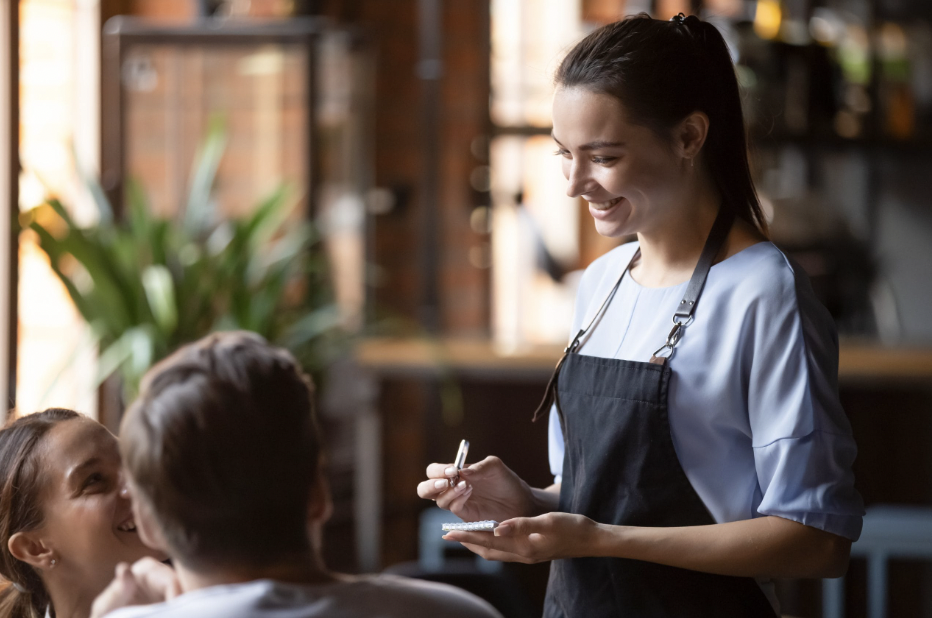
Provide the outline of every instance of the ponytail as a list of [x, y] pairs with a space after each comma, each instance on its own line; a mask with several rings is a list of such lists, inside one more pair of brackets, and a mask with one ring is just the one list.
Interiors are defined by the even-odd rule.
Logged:
[[670, 129], [691, 113], [700, 111], [708, 115], [710, 126], [703, 152], [709, 174], [722, 195], [724, 205], [766, 235], [767, 226], [751, 176], [747, 150], [747, 139], [736, 73], [727, 45], [717, 27], [694, 16], [685, 17], [681, 14], [669, 21], [655, 20], [643, 13], [598, 29], [579, 42], [562, 61], [555, 75], [555, 84], [568, 88], [577, 87], [613, 96], [620, 100], [634, 122], [648, 127], [665, 140], [670, 138]]
[[[38, 594], [34, 594], [20, 584], [8, 582], [0, 585], [0, 618], [44, 618], [46, 610], [51, 605], [40, 580], [39, 585], [41, 589]], [[53, 617], [54, 612], [50, 612]]]

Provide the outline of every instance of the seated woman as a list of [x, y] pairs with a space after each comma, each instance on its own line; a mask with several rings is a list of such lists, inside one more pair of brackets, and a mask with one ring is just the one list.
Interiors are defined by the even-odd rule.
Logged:
[[147, 556], [161, 557], [159, 553], [145, 546], [137, 534], [130, 501], [125, 488], [117, 439], [99, 423], [71, 410], [53, 408], [12, 421], [0, 431], [0, 576], [9, 582], [0, 591], [0, 618], [37, 618], [47, 614], [61, 618], [88, 618], [94, 598], [111, 582], [117, 563], [135, 561]]

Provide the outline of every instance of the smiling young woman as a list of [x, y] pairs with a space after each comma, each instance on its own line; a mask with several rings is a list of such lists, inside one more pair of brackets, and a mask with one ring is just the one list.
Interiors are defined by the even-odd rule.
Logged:
[[417, 492], [466, 520], [499, 520], [495, 534], [455, 531], [445, 536], [490, 559], [529, 562], [553, 560], [544, 616], [635, 615], [639, 617], [772, 617], [779, 614], [772, 577], [837, 577], [845, 572], [851, 543], [859, 537], [863, 507], [850, 470], [857, 450], [837, 395], [837, 335], [829, 314], [817, 301], [805, 274], [768, 241], [766, 224], [751, 180], [738, 86], [728, 47], [713, 25], [682, 15], [666, 23], [643, 15], [600, 28], [575, 46], [558, 67], [553, 105], [553, 135], [568, 183], [567, 195], [586, 199], [598, 233], [611, 237], [636, 234], [638, 240], [616, 248], [592, 263], [580, 282], [570, 340], [538, 412], [550, 412], [549, 441], [553, 486], [531, 488], [494, 456], [458, 472], [463, 480], [450, 490], [444, 480], [457, 472], [447, 464], [432, 464]]
[[0, 573], [9, 583], [0, 593], [0, 618], [28, 618], [44, 616], [48, 612], [58, 618], [87, 618], [94, 598], [111, 582], [117, 563], [133, 562], [146, 556], [162, 556], [144, 545], [136, 532], [131, 505], [122, 476], [120, 455], [116, 438], [100, 424], [71, 410], [53, 408], [17, 419], [0, 432]]

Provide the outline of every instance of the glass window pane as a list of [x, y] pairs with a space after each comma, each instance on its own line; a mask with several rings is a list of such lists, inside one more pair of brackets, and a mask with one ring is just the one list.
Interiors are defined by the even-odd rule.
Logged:
[[549, 126], [553, 74], [559, 62], [569, 47], [582, 36], [581, 0], [492, 0], [491, 115], [494, 123], [501, 126]]
[[[95, 54], [83, 53], [86, 36], [87, 14], [96, 10], [87, 3], [79, 4], [73, 0], [20, 0], [20, 155], [23, 171], [20, 178], [20, 209], [27, 210], [39, 205], [48, 197], [56, 197], [66, 205], [77, 220], [90, 223], [95, 219], [96, 208], [83, 190], [75, 169], [74, 151], [85, 153], [75, 127], [96, 127], [96, 109], [91, 105], [90, 117], [82, 117], [89, 109], [77, 88], [77, 83], [95, 83], [93, 77], [97, 71]], [[96, 390], [94, 386], [96, 358], [88, 330], [62, 285], [52, 271], [32, 232], [27, 230], [20, 234], [19, 261], [17, 384], [15, 405], [20, 412], [29, 413], [51, 406], [71, 407], [91, 415], [96, 415]], [[92, 168], [96, 161], [83, 161], [83, 165]], [[96, 29], [91, 32], [96, 41]]]

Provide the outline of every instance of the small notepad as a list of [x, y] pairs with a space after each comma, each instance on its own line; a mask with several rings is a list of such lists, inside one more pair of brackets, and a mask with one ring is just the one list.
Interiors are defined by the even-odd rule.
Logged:
[[486, 521], [455, 523], [446, 523], [442, 524], [442, 531], [485, 531], [492, 532], [498, 525], [497, 521], [488, 520]]

